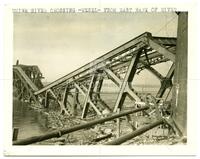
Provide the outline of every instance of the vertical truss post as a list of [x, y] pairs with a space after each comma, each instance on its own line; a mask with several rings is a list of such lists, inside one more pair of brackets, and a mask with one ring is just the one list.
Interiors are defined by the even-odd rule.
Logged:
[[75, 88], [75, 91], [73, 97], [73, 109], [72, 112], [74, 116], [75, 114], [76, 116], [77, 112], [78, 98], [79, 92], [77, 88]]
[[79, 100], [79, 93], [80, 93], [78, 88], [75, 88], [75, 93], [74, 100], [75, 100], [78, 107], [78, 104], [81, 110], [82, 108], [82, 106]]
[[101, 97], [100, 93], [102, 88], [104, 78], [101, 76], [98, 82], [97, 87], [95, 98], [98, 102], [99, 101], [102, 106], [109, 111], [111, 111], [111, 109], [104, 101]]
[[120, 87], [120, 91], [118, 95], [116, 103], [115, 102], [114, 112], [116, 112], [118, 108], [122, 109], [121, 108], [125, 100], [126, 94], [126, 92], [127, 94], [126, 89], [131, 87], [128, 86], [130, 86], [135, 74], [136, 70], [137, 70], [137, 66], [140, 56], [142, 52], [142, 50], [140, 50], [132, 59], [130, 63], [127, 71], [122, 84]]
[[50, 92], [46, 91], [45, 96], [45, 103], [44, 104], [45, 108], [49, 108], [49, 93]]
[[[136, 122], [132, 121], [130, 114], [128, 115], [126, 115], [126, 121], [127, 123], [133, 131], [135, 131], [137, 126], [137, 122], [135, 121]], [[132, 123], [131, 124], [131, 122], [132, 122]], [[133, 124], [134, 124], [134, 125], [133, 126]]]
[[66, 85], [63, 93], [62, 102], [65, 106], [66, 107], [67, 107], [66, 102], [67, 104], [68, 92], [68, 85]]
[[[117, 118], [117, 138], [121, 137], [120, 136], [120, 118]], [[117, 111], [118, 115], [120, 113], [120, 109], [118, 107]]]
[[97, 73], [95, 72], [92, 76], [89, 86], [87, 93], [85, 97], [85, 98], [82, 114], [82, 118], [85, 118], [88, 110], [88, 108], [90, 104], [89, 100], [91, 100], [91, 96], [93, 92], [95, 83], [97, 78]]

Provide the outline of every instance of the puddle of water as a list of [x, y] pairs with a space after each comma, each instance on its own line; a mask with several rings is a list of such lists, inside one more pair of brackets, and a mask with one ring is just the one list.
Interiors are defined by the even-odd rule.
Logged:
[[38, 112], [37, 112], [29, 107], [28, 108], [28, 103], [24, 103], [20, 101], [16, 100], [14, 100], [13, 103], [13, 128], [15, 127], [19, 128], [18, 139], [22, 139], [30, 137], [37, 135], [40, 135], [46, 133], [48, 130], [46, 126], [47, 122], [47, 118], [43, 115]]

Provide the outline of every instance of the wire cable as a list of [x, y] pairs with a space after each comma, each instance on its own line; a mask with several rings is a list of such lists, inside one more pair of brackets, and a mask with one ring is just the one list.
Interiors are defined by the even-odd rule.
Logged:
[[159, 33], [164, 29], [174, 20], [175, 20], [176, 17], [177, 19], [177, 15], [175, 15], [175, 16], [170, 19], [170, 20], [166, 22], [166, 24], [162, 26], [159, 30], [154, 33], [157, 34]]

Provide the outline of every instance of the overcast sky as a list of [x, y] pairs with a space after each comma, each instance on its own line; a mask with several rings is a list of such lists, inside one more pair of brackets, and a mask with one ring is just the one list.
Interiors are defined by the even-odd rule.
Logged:
[[[177, 31], [177, 22], [178, 16], [174, 13], [128, 13], [124, 14], [114, 13], [95, 13], [91, 14], [85, 13], [65, 13], [61, 14], [51, 13], [34, 14], [28, 13], [24, 14], [22, 13], [14, 14], [14, 55], [13, 64], [15, 64], [18, 58], [21, 64], [34, 65], [38, 65], [45, 78], [45, 80], [49, 82], [57, 79], [67, 74], [81, 66], [104, 54], [133, 38], [147, 31], [152, 33], [153, 36], [171, 36], [176, 37]], [[169, 63], [164, 63], [162, 68], [169, 67]]]

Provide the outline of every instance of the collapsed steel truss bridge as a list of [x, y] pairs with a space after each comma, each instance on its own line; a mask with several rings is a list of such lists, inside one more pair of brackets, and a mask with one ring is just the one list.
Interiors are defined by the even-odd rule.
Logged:
[[[146, 32], [114, 49], [100, 57], [70, 73], [45, 86], [41, 83], [42, 75], [37, 66], [30, 66], [18, 64], [13, 66], [13, 85], [17, 90], [18, 98], [32, 103], [38, 106], [43, 107], [48, 109], [52, 103], [58, 103], [61, 113], [72, 116], [80, 115], [82, 118], [86, 118], [89, 113], [94, 113], [100, 116], [102, 115], [104, 110], [107, 110], [111, 114], [119, 111], [123, 111], [125, 98], [128, 97], [133, 101], [132, 107], [135, 108], [139, 106], [137, 103], [143, 102], [139, 93], [134, 88], [132, 84], [135, 74], [145, 69], [149, 71], [160, 80], [161, 85], [155, 98], [162, 98], [167, 89], [173, 87], [172, 80], [175, 68], [176, 38], [172, 37], [154, 37], [150, 32]], [[111, 80], [119, 89], [116, 101], [114, 107], [109, 106], [101, 97], [102, 86], [104, 80]], [[166, 76], [161, 75], [153, 66], [170, 60], [172, 64]], [[81, 94], [84, 98], [84, 102], [82, 103], [78, 100]]]

